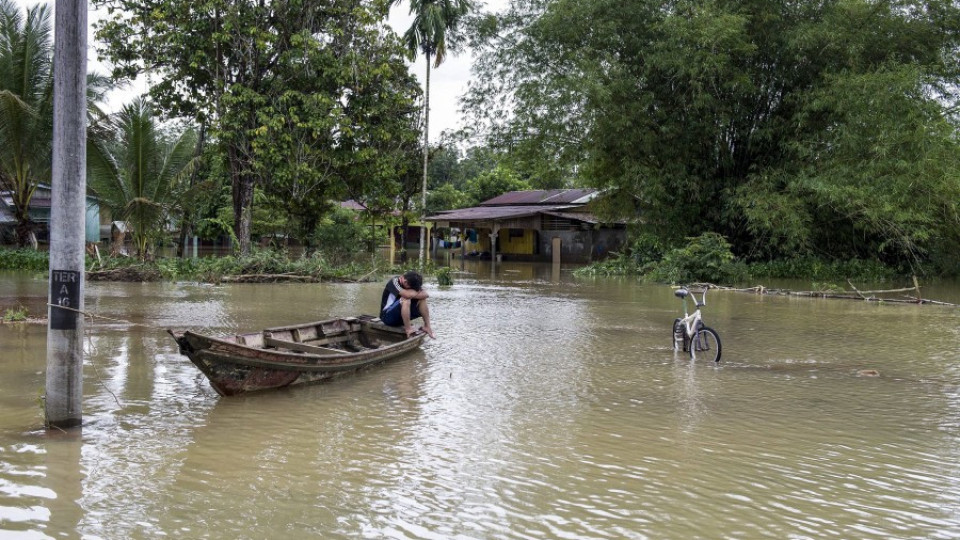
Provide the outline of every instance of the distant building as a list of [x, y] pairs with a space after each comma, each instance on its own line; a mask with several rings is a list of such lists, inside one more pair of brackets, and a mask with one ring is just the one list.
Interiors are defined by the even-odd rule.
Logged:
[[[41, 184], [36, 188], [28, 209], [29, 216], [39, 226], [36, 232], [38, 240], [47, 240], [49, 236], [49, 228], [52, 199], [52, 189], [50, 185]], [[0, 238], [15, 237], [16, 221], [12, 193], [8, 191], [0, 191]], [[85, 242], [100, 242], [100, 214], [99, 201], [95, 196], [86, 195]]]
[[611, 251], [620, 249], [626, 238], [625, 223], [602, 223], [589, 211], [588, 203], [601, 195], [597, 189], [558, 189], [546, 190], [512, 191], [483, 202], [476, 207], [445, 211], [425, 218], [429, 222], [435, 222], [438, 227], [456, 231], [459, 239], [463, 240], [462, 249], [463, 255], [518, 260], [566, 262], [590, 262], [607, 257]]

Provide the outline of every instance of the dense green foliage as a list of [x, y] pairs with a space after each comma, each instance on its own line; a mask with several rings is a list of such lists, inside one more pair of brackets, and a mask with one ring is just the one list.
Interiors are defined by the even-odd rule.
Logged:
[[90, 276], [94, 279], [128, 280], [132, 281], [187, 280], [216, 283], [232, 277], [252, 276], [256, 280], [257, 276], [292, 275], [300, 276], [317, 281], [338, 280], [352, 281], [366, 275], [395, 271], [381, 261], [376, 260], [354, 261], [328, 256], [319, 252], [303, 256], [291, 256], [283, 250], [254, 248], [249, 255], [191, 258], [162, 258], [151, 261], [144, 261], [123, 257], [107, 257], [93, 267], [96, 272]]
[[166, 114], [191, 118], [208, 130], [214, 149], [211, 166], [230, 181], [233, 227], [241, 255], [249, 252], [255, 187], [264, 186], [265, 204], [288, 217], [298, 236], [309, 237], [329, 204], [349, 191], [366, 192], [366, 186], [392, 186], [404, 167], [403, 157], [417, 135], [415, 102], [420, 90], [406, 68], [404, 51], [398, 39], [381, 24], [387, 12], [385, 3], [350, 0], [280, 0], [266, 3], [252, 0], [96, 0], [94, 4], [110, 13], [96, 32], [107, 58], [115, 64], [115, 76], [131, 78], [150, 71], [157, 81], [149, 90], [154, 102]]
[[679, 247], [665, 250], [653, 236], [643, 234], [635, 236], [629, 250], [613, 257], [578, 269], [575, 273], [581, 276], [638, 276], [647, 281], [676, 284], [706, 282], [721, 285], [749, 284], [762, 279], [803, 279], [818, 282], [841, 282], [847, 279], [876, 283], [892, 280], [898, 276], [896, 270], [875, 260], [856, 259], [827, 261], [814, 257], [781, 259], [747, 264], [733, 255], [730, 243], [715, 233], [706, 233], [698, 237], [689, 238]]
[[429, 190], [427, 206], [428, 213], [474, 206], [508, 191], [528, 189], [545, 189], [558, 186], [547, 186], [539, 184], [536, 178], [522, 176], [507, 165], [508, 159], [506, 155], [486, 146], [471, 147], [462, 152], [458, 150], [454, 139], [449, 139], [442, 142], [440, 146], [431, 153]]
[[684, 247], [687, 238], [714, 231], [729, 240], [734, 254], [746, 262], [801, 259], [878, 261], [905, 272], [923, 266], [955, 272], [960, 262], [960, 163], [956, 137], [960, 5], [946, 0], [830, 0], [825, 2], [729, 1], [514, 0], [505, 13], [477, 21], [480, 46], [477, 82], [466, 103], [491, 145], [510, 150], [517, 166], [543, 177], [570, 178], [608, 191], [605, 215], [633, 221], [667, 248]]
[[512, 170], [499, 166], [491, 170], [481, 173], [468, 182], [467, 191], [471, 198], [472, 204], [478, 204], [484, 201], [491, 199], [507, 192], [531, 189], [529, 184], [520, 178]]
[[371, 244], [376, 242], [376, 230], [365, 226], [357, 220], [358, 216], [356, 212], [344, 209], [338, 209], [330, 214], [317, 226], [314, 236], [318, 250], [325, 255], [334, 259], [340, 260], [363, 251], [372, 251]]

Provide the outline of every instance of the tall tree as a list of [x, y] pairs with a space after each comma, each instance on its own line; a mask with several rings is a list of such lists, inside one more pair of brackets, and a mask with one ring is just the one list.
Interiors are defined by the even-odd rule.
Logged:
[[[97, 29], [107, 57], [117, 65], [116, 76], [132, 77], [147, 73], [159, 79], [149, 90], [157, 106], [167, 114], [192, 117], [209, 127], [210, 140], [217, 146], [232, 186], [235, 231], [241, 254], [249, 252], [254, 186], [259, 185], [274, 189], [297, 181], [306, 186], [335, 177], [323, 176], [324, 158], [316, 154], [324, 149], [341, 150], [340, 142], [352, 135], [377, 128], [362, 115], [353, 116], [347, 111], [363, 97], [379, 91], [405, 93], [408, 87], [367, 78], [366, 73], [403, 67], [401, 45], [381, 25], [387, 10], [383, 3], [358, 0], [96, 0], [95, 4], [114, 13]], [[289, 196], [323, 198], [323, 190], [290, 190]], [[294, 152], [308, 148], [310, 155], [300, 156]]]
[[[409, 53], [413, 56], [422, 53], [426, 60], [426, 69], [424, 103], [423, 179], [421, 193], [421, 223], [425, 224], [425, 213], [427, 205], [429, 146], [429, 112], [431, 59], [434, 68], [438, 68], [446, 58], [447, 49], [455, 50], [458, 43], [457, 27], [474, 6], [472, 0], [410, 0], [410, 13], [414, 15], [414, 19], [409, 29], [405, 32], [403, 39]], [[421, 269], [425, 264], [425, 227], [421, 226], [419, 260]], [[391, 0], [390, 5], [399, 4], [403, 0]]]
[[130, 225], [136, 254], [142, 260], [150, 256], [152, 249], [161, 238], [175, 211], [187, 193], [187, 181], [196, 163], [194, 155], [197, 136], [192, 129], [167, 138], [159, 128], [151, 105], [142, 97], [123, 107], [115, 118], [115, 141], [98, 141], [89, 152], [90, 183], [96, 193], [113, 214]]
[[[295, 235], [309, 246], [317, 226], [334, 201], [350, 198], [373, 207], [386, 206], [395, 210], [398, 179], [408, 167], [409, 149], [417, 144], [419, 111], [416, 102], [420, 94], [419, 86], [405, 65], [402, 49], [386, 42], [379, 46], [373, 29], [354, 29], [354, 42], [337, 57], [323, 58], [323, 64], [307, 65], [298, 76], [305, 80], [292, 79], [291, 87], [280, 102], [288, 114], [278, 116], [268, 112], [262, 120], [267, 129], [258, 138], [269, 151], [264, 151], [262, 166], [271, 173], [265, 185], [268, 203], [272, 209], [287, 217]], [[328, 96], [293, 91], [310, 85], [318, 85], [348, 94], [351, 99], [332, 103]]]
[[738, 254], [760, 258], [811, 254], [836, 258], [870, 257], [901, 265], [931, 259], [934, 253], [959, 253], [960, 156], [956, 145], [960, 35], [960, 5], [948, 0], [829, 0], [822, 2], [782, 2], [774, 0], [640, 1], [513, 0], [507, 13], [478, 25], [484, 41], [477, 65], [479, 77], [466, 103], [497, 145], [540, 165], [542, 170], [579, 175], [581, 182], [607, 188], [614, 212], [642, 219], [643, 227], [670, 242], [712, 231], [728, 236]]

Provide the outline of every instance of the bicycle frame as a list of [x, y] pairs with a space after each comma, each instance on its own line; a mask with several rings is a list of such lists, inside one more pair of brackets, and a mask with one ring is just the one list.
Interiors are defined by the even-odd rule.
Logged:
[[[696, 360], [698, 353], [703, 354], [717, 363], [721, 361], [722, 347], [719, 334], [713, 329], [704, 324], [700, 308], [706, 305], [706, 292], [709, 287], [704, 287], [699, 301], [696, 295], [685, 288], [679, 288], [674, 294], [683, 300], [684, 317], [675, 319], [672, 334], [673, 348], [675, 352], [682, 350], [689, 353], [692, 360]], [[688, 312], [686, 300], [688, 296], [692, 296], [696, 308], [692, 313]]]
[[[695, 294], [684, 288], [680, 288], [675, 293], [676, 296], [682, 299], [683, 303], [684, 316], [679, 320], [683, 326], [684, 334], [681, 339], [685, 342], [689, 340], [694, 336], [695, 332], [702, 323], [701, 307], [706, 306], [705, 297], [707, 289], [703, 290], [700, 301], [697, 300]], [[692, 313], [688, 313], [687, 304], [687, 295], [692, 297], [696, 308]], [[681, 344], [678, 341], [675, 334], [674, 345], [674, 350], [679, 352]]]

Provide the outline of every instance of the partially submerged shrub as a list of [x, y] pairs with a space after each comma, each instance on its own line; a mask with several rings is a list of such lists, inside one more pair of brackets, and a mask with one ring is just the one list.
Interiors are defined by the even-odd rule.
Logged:
[[437, 269], [435, 274], [437, 279], [438, 285], [443, 286], [449, 286], [453, 284], [453, 279], [451, 275], [451, 271], [449, 267], [442, 267]]
[[5, 311], [1, 321], [5, 322], [19, 322], [26, 321], [29, 317], [29, 312], [24, 306], [20, 305], [16, 308], [10, 308]]
[[675, 283], [705, 282], [714, 283], [729, 283], [743, 278], [746, 273], [745, 266], [735, 262], [735, 258], [731, 250], [731, 245], [721, 234], [709, 232], [690, 239], [685, 246], [671, 250], [665, 254], [662, 260], [654, 264], [646, 276], [656, 282]]

